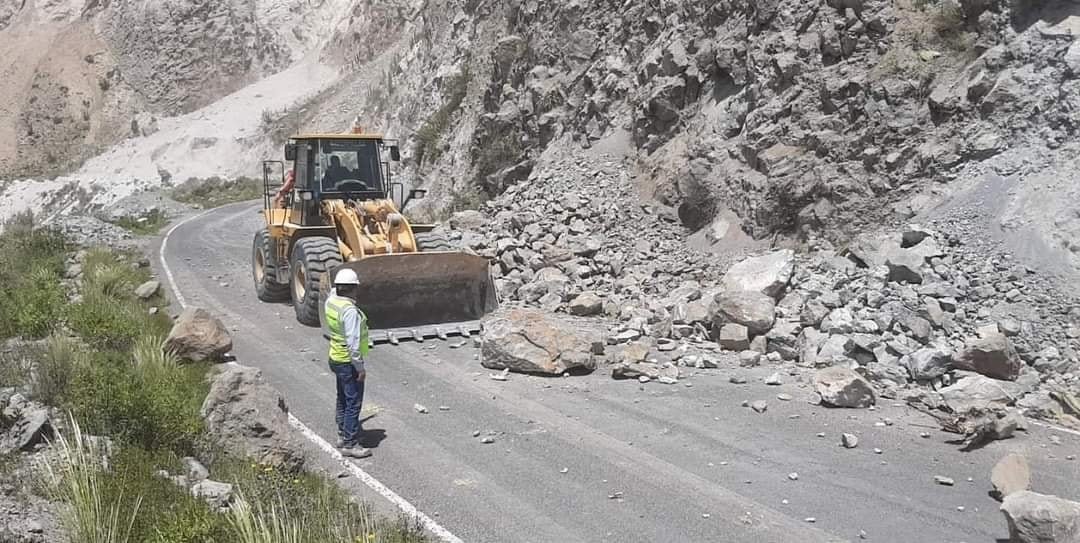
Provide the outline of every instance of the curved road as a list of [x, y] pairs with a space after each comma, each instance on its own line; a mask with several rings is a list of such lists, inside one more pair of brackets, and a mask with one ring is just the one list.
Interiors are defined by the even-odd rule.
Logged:
[[[929, 428], [931, 421], [886, 399], [877, 410], [828, 410], [811, 404], [812, 390], [785, 374], [785, 386], [765, 386], [761, 379], [779, 368], [700, 370], [674, 386], [613, 381], [603, 370], [587, 376], [553, 379], [512, 374], [507, 382], [491, 381], [471, 345], [454, 351], [444, 341], [376, 347], [369, 362], [365, 429], [376, 454], [358, 465], [464, 541], [492, 542], [655, 541], [832, 541], [865, 539], [873, 541], [992, 541], [1009, 536], [997, 503], [988, 497], [990, 468], [1005, 452], [1020, 451], [1031, 461], [1036, 491], [1080, 499], [1080, 462], [1064, 459], [1080, 453], [1080, 440], [1073, 434], [1036, 427], [1020, 438], [993, 443], [979, 451], [964, 454], [945, 442], [954, 436]], [[333, 439], [334, 386], [325, 364], [325, 343], [318, 330], [297, 324], [290, 306], [265, 304], [256, 299], [250, 279], [250, 243], [261, 222], [256, 206], [248, 202], [216, 209], [174, 228], [162, 256], [188, 305], [202, 306], [216, 314], [233, 330], [238, 361], [255, 366], [287, 397], [292, 413], [324, 438]], [[839, 447], [840, 432], [858, 434], [857, 449]], [[768, 399], [768, 411], [759, 415], [740, 403]], [[956, 486], [935, 485], [934, 475], [953, 477]], [[483, 444], [473, 433], [494, 434], [495, 444]], [[729, 384], [729, 375], [747, 376], [748, 384]], [[776, 399], [781, 391], [792, 395], [792, 402]], [[428, 407], [430, 414], [416, 413], [416, 403]]]

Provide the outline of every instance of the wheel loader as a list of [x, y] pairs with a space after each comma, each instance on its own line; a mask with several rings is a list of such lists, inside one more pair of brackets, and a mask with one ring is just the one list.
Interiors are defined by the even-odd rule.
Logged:
[[[353, 133], [296, 135], [284, 146], [284, 161], [263, 161], [264, 200], [262, 214], [265, 224], [254, 236], [252, 255], [253, 278], [258, 299], [267, 302], [291, 301], [298, 321], [306, 325], [325, 327], [322, 308], [335, 273], [346, 266], [357, 273], [361, 282], [357, 304], [368, 317], [372, 343], [467, 335], [480, 330], [480, 318], [497, 308], [498, 302], [487, 258], [451, 250], [447, 239], [428, 224], [411, 224], [401, 212], [410, 200], [422, 198], [427, 191], [416, 189], [405, 193], [404, 184], [393, 182], [390, 164], [401, 160], [397, 145], [378, 134]], [[286, 185], [285, 162], [291, 163], [293, 177]]]

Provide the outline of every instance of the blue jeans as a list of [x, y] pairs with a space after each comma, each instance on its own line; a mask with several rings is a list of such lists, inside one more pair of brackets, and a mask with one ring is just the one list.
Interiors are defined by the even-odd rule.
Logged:
[[364, 389], [364, 383], [357, 380], [358, 373], [352, 364], [340, 364], [331, 362], [329, 365], [331, 370], [335, 375], [337, 396], [335, 417], [339, 436], [342, 440], [345, 447], [359, 446], [362, 431], [359, 418], [363, 401]]

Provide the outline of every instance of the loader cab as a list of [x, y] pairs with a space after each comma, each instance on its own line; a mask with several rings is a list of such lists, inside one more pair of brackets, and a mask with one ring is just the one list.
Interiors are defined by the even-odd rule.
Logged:
[[295, 222], [304, 226], [323, 226], [319, 208], [322, 201], [334, 199], [371, 200], [393, 198], [399, 201], [400, 185], [392, 182], [392, 174], [389, 162], [399, 160], [399, 153], [396, 145], [376, 134], [345, 134], [341, 135], [315, 135], [294, 137], [285, 147], [285, 159], [292, 162], [296, 179], [294, 187], [296, 197], [292, 198], [292, 214]]

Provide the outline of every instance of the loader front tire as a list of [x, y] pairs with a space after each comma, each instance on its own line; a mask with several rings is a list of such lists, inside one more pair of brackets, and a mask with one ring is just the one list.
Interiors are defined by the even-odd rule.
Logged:
[[265, 228], [256, 233], [253, 241], [252, 262], [253, 279], [257, 296], [260, 301], [274, 303], [283, 302], [289, 299], [289, 284], [279, 283], [276, 279], [276, 274], [270, 274], [268, 268], [274, 260], [275, 253], [272, 244], [272, 239], [267, 229]]
[[320, 302], [320, 280], [328, 270], [341, 264], [342, 260], [337, 242], [330, 237], [304, 237], [297, 241], [293, 248], [290, 270], [290, 288], [292, 300], [297, 319], [300, 323], [310, 326], [320, 326], [320, 314], [322, 310]]
[[435, 231], [414, 234], [417, 243], [419, 252], [453, 251], [454, 250], [448, 238], [444, 233]]

